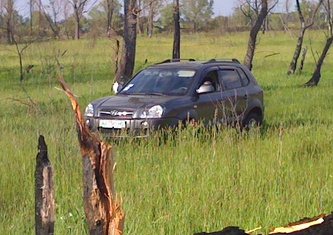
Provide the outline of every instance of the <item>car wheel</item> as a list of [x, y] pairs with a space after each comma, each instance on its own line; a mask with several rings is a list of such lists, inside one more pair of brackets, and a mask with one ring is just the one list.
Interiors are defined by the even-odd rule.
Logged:
[[243, 122], [243, 129], [244, 127], [247, 131], [248, 130], [254, 127], [257, 127], [261, 125], [262, 121], [259, 115], [255, 113], [249, 113], [248, 115]]

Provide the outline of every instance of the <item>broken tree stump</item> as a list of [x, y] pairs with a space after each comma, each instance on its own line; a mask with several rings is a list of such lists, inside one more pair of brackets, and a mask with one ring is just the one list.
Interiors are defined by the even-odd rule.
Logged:
[[55, 211], [53, 191], [53, 168], [48, 158], [47, 146], [43, 136], [39, 136], [38, 143], [38, 153], [36, 159], [35, 182], [35, 235], [50, 235], [54, 234], [54, 218]]
[[76, 124], [79, 143], [82, 157], [83, 173], [83, 191], [84, 209], [87, 223], [90, 235], [119, 235], [123, 234], [125, 214], [120, 207], [121, 201], [116, 197], [114, 185], [113, 172], [115, 165], [111, 146], [105, 143], [95, 134], [90, 131], [86, 125], [83, 118], [78, 104], [73, 94], [60, 76], [58, 80], [66, 94], [70, 99], [76, 118]]

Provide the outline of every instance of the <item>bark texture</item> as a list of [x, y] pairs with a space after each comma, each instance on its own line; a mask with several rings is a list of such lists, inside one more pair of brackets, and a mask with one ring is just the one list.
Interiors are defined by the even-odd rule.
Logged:
[[173, 47], [173, 51], [172, 58], [175, 59], [180, 59], [180, 21], [179, 23], [180, 18], [179, 5], [179, 0], [174, 0], [173, 3], [173, 10], [174, 28], [174, 34]]

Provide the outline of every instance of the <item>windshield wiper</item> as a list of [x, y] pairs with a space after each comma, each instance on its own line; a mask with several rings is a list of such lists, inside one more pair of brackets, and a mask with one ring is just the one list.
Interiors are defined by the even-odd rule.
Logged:
[[124, 92], [120, 92], [117, 94], [128, 95], [143, 95], [146, 93], [138, 93]]
[[153, 92], [149, 93], [145, 93], [145, 95], [150, 95], [159, 96], [163, 96], [166, 94], [159, 92]]
[[162, 96], [166, 95], [166, 94], [159, 92], [146, 92], [138, 93], [124, 92], [120, 92], [117, 94], [126, 95], [149, 95], [158, 96]]

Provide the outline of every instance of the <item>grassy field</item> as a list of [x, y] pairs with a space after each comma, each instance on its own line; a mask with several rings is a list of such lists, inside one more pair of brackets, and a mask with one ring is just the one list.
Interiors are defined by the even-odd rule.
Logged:
[[[254, 130], [246, 134], [239, 134], [233, 129], [226, 129], [217, 133], [203, 133], [197, 136], [195, 128], [183, 130], [162, 145], [153, 137], [142, 140], [129, 139], [110, 143], [115, 150], [117, 160], [116, 189], [123, 200], [123, 207], [126, 213], [125, 234], [191, 234], [202, 231], [216, 231], [233, 224], [247, 230], [262, 226], [264, 232], [275, 226], [280, 226], [307, 216], [312, 216], [333, 211], [333, 165], [331, 161], [333, 154], [332, 138], [333, 118], [333, 90], [332, 54], [328, 55], [318, 87], [304, 88], [300, 86], [310, 79], [315, 64], [314, 60], [324, 44], [323, 32], [309, 32], [305, 42], [309, 48], [304, 70], [301, 75], [286, 76], [286, 73], [294, 50], [296, 37], [288, 33], [278, 32], [269, 32], [259, 36], [253, 71], [265, 92], [265, 121], [261, 130]], [[23, 65], [34, 64], [33, 72], [25, 74], [24, 81], [19, 82], [19, 63], [15, 46], [0, 45], [0, 102], [1, 106], [0, 171], [0, 234], [34, 234], [34, 174], [38, 135], [44, 135], [54, 169], [56, 212], [56, 234], [87, 234], [82, 199], [82, 174], [80, 153], [74, 123], [74, 118], [68, 98], [59, 89], [55, 76], [62, 75], [76, 95], [82, 110], [90, 100], [109, 94], [113, 78], [114, 40], [88, 40], [51, 42], [31, 44], [23, 52]], [[202, 60], [234, 57], [242, 60], [245, 54], [248, 33], [222, 35], [187, 35], [182, 37], [181, 57]], [[171, 57], [172, 37], [157, 35], [152, 38], [138, 37], [136, 71], [143, 67], [147, 58], [149, 64]]]

